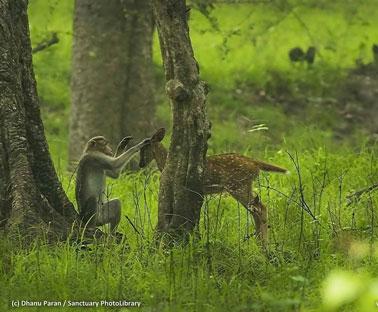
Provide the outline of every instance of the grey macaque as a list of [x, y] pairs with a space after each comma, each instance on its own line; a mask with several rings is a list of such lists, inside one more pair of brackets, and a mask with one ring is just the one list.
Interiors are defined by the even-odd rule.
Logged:
[[150, 139], [146, 139], [118, 155], [127, 145], [132, 137], [127, 137], [122, 140], [118, 146], [115, 155], [107, 140], [102, 136], [96, 136], [88, 141], [86, 145], [82, 156], [79, 161], [76, 180], [76, 188], [75, 193], [81, 220], [88, 226], [92, 227], [110, 224], [110, 228], [111, 232], [115, 232], [116, 228], [120, 221], [121, 215], [121, 203], [118, 198], [107, 200], [105, 192], [106, 190], [106, 176], [117, 179], [125, 166], [140, 149], [150, 143]]

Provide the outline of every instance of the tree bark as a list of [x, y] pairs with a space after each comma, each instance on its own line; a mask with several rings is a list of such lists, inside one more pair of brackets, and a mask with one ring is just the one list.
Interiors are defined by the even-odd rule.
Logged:
[[32, 66], [31, 46], [30, 42], [26, 0], [0, 0], [0, 146], [0, 228], [7, 230], [9, 234], [20, 234], [22, 238], [34, 236], [38, 233], [50, 237], [65, 238], [70, 232], [72, 223], [76, 220], [77, 214], [72, 204], [68, 199], [59, 181], [50, 156], [40, 115], [39, 104], [34, 74]]
[[92, 137], [98, 135], [104, 135], [114, 146], [126, 135], [141, 137], [151, 132], [151, 124], [154, 114], [153, 75], [152, 57], [153, 17], [150, 1], [130, 0], [77, 0], [75, 6], [73, 52], [72, 77], [72, 103], [69, 142], [69, 160], [71, 164], [78, 160], [87, 141]]
[[194, 56], [189, 35], [189, 30], [187, 20], [187, 8], [184, 0], [154, 0], [154, 8], [155, 20], [158, 31], [166, 78], [166, 91], [171, 102], [173, 121], [172, 137], [166, 164], [160, 182], [158, 222], [157, 229], [158, 233], [167, 233], [176, 238], [186, 238], [188, 233], [192, 232], [198, 224], [200, 216], [200, 211], [203, 201], [203, 171], [207, 149], [207, 140], [211, 134], [206, 112], [206, 103], [207, 85], [199, 79], [199, 68]]

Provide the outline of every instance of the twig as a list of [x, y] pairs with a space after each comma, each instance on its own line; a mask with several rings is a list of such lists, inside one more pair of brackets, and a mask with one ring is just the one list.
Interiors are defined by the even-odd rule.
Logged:
[[53, 45], [58, 43], [59, 41], [59, 39], [56, 32], [53, 32], [51, 38], [47, 40], [48, 39], [45, 39], [38, 44], [37, 45], [37, 46], [32, 49], [32, 53], [34, 54], [43, 50]]
[[348, 204], [347, 202], [347, 206], [349, 206], [354, 202], [358, 202], [363, 194], [373, 191], [377, 189], [378, 189], [378, 183], [376, 183], [370, 186], [359, 190], [351, 194], [346, 197]]
[[127, 215], [125, 216], [127, 220], [130, 224], [136, 233], [142, 237], [144, 240], [145, 238], [145, 237], [136, 227], [128, 216]]
[[301, 208], [311, 216], [314, 221], [318, 221], [318, 220], [311, 210], [305, 199], [304, 192], [304, 186], [303, 186], [301, 173], [299, 161], [297, 152], [296, 151], [295, 158], [288, 152], [287, 153], [293, 163], [295, 167], [298, 179], [298, 182], [300, 197]]

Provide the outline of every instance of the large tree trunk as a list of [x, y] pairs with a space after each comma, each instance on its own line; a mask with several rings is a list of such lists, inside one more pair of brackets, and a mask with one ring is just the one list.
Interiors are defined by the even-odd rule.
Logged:
[[72, 85], [72, 104], [70, 130], [69, 159], [71, 164], [78, 160], [88, 139], [96, 135], [103, 135], [115, 145], [123, 136], [130, 135], [141, 137], [151, 132], [151, 123], [154, 113], [152, 50], [153, 28], [153, 15], [150, 0], [141, 1], [137, 0], [77, 0], [75, 4]]
[[65, 238], [71, 230], [71, 226], [77, 215], [73, 206], [66, 196], [59, 181], [51, 160], [40, 115], [36, 84], [32, 67], [31, 46], [30, 42], [27, 12], [27, 0], [0, 0], [0, 228], [8, 230], [8, 234], [17, 233], [23, 237], [42, 233], [48, 237], [53, 237]]
[[162, 174], [160, 184], [158, 223], [157, 230], [161, 233], [168, 233], [176, 237], [186, 237], [199, 223], [200, 211], [203, 201], [203, 171], [207, 147], [207, 140], [209, 136], [209, 124], [207, 118], [205, 101], [206, 101], [207, 88], [205, 83], [199, 79], [199, 69], [192, 50], [187, 19], [187, 8], [184, 0], [154, 0], [154, 7], [155, 19], [159, 34], [160, 45], [162, 53], [167, 83], [166, 90], [171, 102], [173, 117], [173, 127], [171, 143], [165, 168]]

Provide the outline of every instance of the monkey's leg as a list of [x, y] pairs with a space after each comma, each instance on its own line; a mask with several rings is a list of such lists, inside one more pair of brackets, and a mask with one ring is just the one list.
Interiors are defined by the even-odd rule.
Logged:
[[116, 231], [115, 230], [119, 223], [121, 218], [121, 203], [119, 199], [113, 199], [109, 201], [102, 204], [99, 208], [96, 217], [96, 224], [97, 226], [104, 225], [110, 223], [110, 229], [112, 233]]
[[84, 224], [85, 226], [92, 227], [96, 225], [96, 214], [98, 207], [98, 203], [96, 198], [95, 197], [91, 197], [86, 200], [86, 201], [84, 205], [81, 209], [79, 214], [80, 218]]

